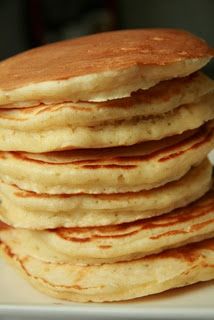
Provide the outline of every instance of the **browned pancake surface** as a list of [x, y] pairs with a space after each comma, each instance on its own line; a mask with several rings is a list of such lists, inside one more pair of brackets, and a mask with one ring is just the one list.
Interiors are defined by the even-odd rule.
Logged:
[[112, 70], [125, 69], [137, 65], [164, 65], [171, 64], [175, 62], [189, 59], [200, 58], [212, 56], [214, 52], [205, 42], [192, 34], [182, 30], [168, 29], [142, 29], [137, 30], [128, 30], [113, 32], [101, 33], [72, 40], [68, 40], [44, 46], [19, 54], [0, 63], [0, 89], [9, 90], [29, 84], [54, 80], [61, 80], [83, 75]]

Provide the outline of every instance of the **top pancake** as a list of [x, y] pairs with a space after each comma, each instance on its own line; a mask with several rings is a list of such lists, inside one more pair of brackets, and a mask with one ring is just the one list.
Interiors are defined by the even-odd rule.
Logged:
[[185, 31], [173, 29], [140, 29], [136, 30], [127, 30], [97, 34], [76, 39], [59, 42], [34, 49], [15, 56], [0, 63], [0, 105], [21, 101], [37, 100], [41, 101], [50, 100], [68, 100], [72, 101], [83, 100], [102, 101], [129, 96], [131, 92], [140, 89], [146, 89], [161, 81], [175, 77], [185, 76], [201, 68], [210, 60], [214, 52], [204, 41]]

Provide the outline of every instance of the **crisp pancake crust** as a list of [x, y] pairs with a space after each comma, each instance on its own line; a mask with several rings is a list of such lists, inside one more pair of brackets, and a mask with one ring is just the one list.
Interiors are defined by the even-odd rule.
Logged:
[[0, 152], [0, 169], [1, 179], [8, 184], [15, 184], [22, 189], [42, 193], [56, 194], [67, 193], [67, 194], [84, 192], [85, 193], [103, 193], [134, 192], [147, 189], [151, 189], [180, 178], [192, 167], [200, 163], [212, 149], [214, 144], [214, 137], [213, 122], [209, 122], [197, 130], [162, 140], [144, 143], [128, 147], [113, 148], [107, 149], [94, 149], [76, 150], [56, 153], [38, 154], [7, 152]]
[[65, 98], [71, 100], [98, 100], [102, 101], [120, 97], [129, 96], [131, 92], [142, 88], [146, 89], [163, 80], [179, 76], [185, 76], [199, 69], [208, 62], [213, 55], [213, 51], [204, 41], [185, 31], [172, 29], [137, 29], [103, 33], [60, 42], [33, 49], [6, 60], [0, 63], [0, 104], [12, 103], [17, 101], [53, 99], [60, 99]]
[[[31, 282], [37, 289], [50, 295], [62, 299], [85, 302], [90, 301], [99, 302], [125, 300], [131, 299], [161, 292], [173, 288], [185, 286], [197, 282], [210, 280], [214, 278], [214, 240], [212, 239], [175, 249], [168, 250], [159, 254], [146, 257], [136, 260], [128, 262], [118, 262], [120, 263], [86, 266], [81, 266], [69, 264], [51, 263], [46, 263], [38, 259], [20, 254], [5, 242], [1, 241], [0, 248], [3, 255], [8, 261], [20, 270], [25, 278]], [[21, 243], [19, 248], [24, 247], [25, 243]]]
[[161, 252], [167, 249], [176, 247], [213, 237], [214, 235], [214, 191], [210, 191], [204, 197], [184, 208], [180, 208], [162, 216], [144, 220], [139, 220], [135, 222], [112, 226], [80, 228], [60, 228], [52, 230], [37, 231], [20, 229], [4, 229], [0, 231], [0, 239], [12, 248], [14, 251], [23, 256], [29, 256], [47, 262], [58, 263], [99, 264], [133, 260], [148, 255]]
[[61, 194], [57, 195], [41, 194], [22, 190], [16, 186], [8, 185], [4, 183], [0, 183], [0, 192], [1, 205], [3, 209], [0, 215], [1, 219], [13, 226], [18, 228], [41, 229], [64, 227], [77, 227], [111, 225], [138, 220], [160, 215], [176, 208], [185, 206], [200, 197], [209, 190], [212, 180], [212, 167], [209, 161], [205, 160], [198, 166], [193, 168], [183, 177], [179, 180], [169, 183], [161, 187], [147, 191], [113, 194], [99, 194], [95, 195], [85, 194]]

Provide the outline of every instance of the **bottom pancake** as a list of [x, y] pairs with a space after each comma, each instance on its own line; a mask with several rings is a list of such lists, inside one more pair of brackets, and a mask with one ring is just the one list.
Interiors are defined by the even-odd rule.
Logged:
[[14, 252], [13, 248], [2, 242], [0, 244], [1, 251], [8, 260], [21, 271], [24, 276], [39, 290], [57, 298], [75, 301], [85, 302], [90, 301], [98, 302], [111, 301], [126, 300], [149, 295], [165, 291], [172, 288], [180, 287], [203, 281], [214, 279], [214, 239], [210, 239], [193, 245], [189, 245], [176, 249], [172, 249], [159, 254], [128, 262], [122, 262], [111, 264], [105, 264], [97, 266], [81, 266], [69, 264], [49, 263], [27, 256], [22, 257]]

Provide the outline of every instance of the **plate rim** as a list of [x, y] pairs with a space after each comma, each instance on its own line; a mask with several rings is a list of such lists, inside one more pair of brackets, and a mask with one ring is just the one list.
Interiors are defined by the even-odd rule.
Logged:
[[115, 319], [123, 317], [123, 319], [130, 319], [130, 316], [133, 316], [133, 319], [142, 319], [142, 317], [147, 317], [147, 319], [172, 319], [179, 320], [185, 316], [185, 319], [195, 319], [193, 320], [202, 319], [207, 319], [213, 320], [214, 316], [214, 307], [203, 307], [203, 306], [198, 309], [191, 307], [159, 307], [155, 309], [151, 308], [141, 308], [132, 309], [128, 306], [119, 306], [112, 309], [104, 305], [96, 306], [98, 305], [90, 305], [92, 306], [82, 304], [76, 305], [44, 305], [40, 304], [30, 305], [18, 304], [20, 305], [10, 304], [0, 304], [0, 315], [9, 316], [20, 315], [31, 316], [33, 315], [39, 317], [54, 316], [54, 318], [60, 316], [79, 316], [86, 317], [85, 320], [88, 317], [110, 317], [114, 316]]

